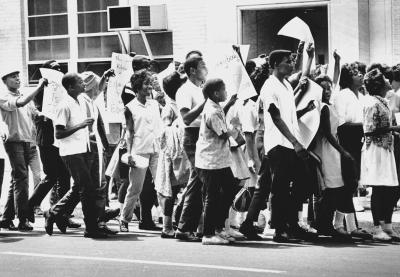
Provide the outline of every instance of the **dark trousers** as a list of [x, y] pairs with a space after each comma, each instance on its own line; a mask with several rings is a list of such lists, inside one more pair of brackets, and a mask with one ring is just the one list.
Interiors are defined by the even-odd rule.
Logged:
[[97, 190], [99, 182], [99, 171], [98, 162], [97, 164], [98, 158], [96, 154], [92, 152], [88, 152], [80, 154], [70, 155], [62, 157], [63, 160], [72, 177], [74, 182], [70, 189], [60, 201], [50, 209], [51, 214], [57, 217], [61, 217], [72, 212], [75, 208], [77, 204], [81, 201], [86, 231], [91, 232], [97, 229], [98, 209], [96, 205], [97, 195]]
[[246, 224], [253, 224], [256, 220], [257, 222], [260, 211], [266, 208], [266, 203], [269, 197], [271, 189], [271, 174], [269, 164], [267, 157], [264, 157], [262, 161], [259, 173], [260, 173], [260, 176], [253, 194], [246, 218], [244, 222]]
[[270, 164], [272, 180], [271, 187], [271, 223], [275, 228], [277, 232], [286, 231], [287, 227], [295, 226], [298, 221], [298, 208], [306, 199], [309, 194], [310, 189], [308, 188], [309, 172], [306, 163], [297, 156], [294, 150], [279, 145], [268, 151], [268, 157]]
[[213, 236], [216, 229], [221, 229], [224, 227], [225, 219], [228, 217], [229, 209], [232, 203], [232, 194], [234, 195], [234, 188], [235, 180], [231, 168], [227, 168], [211, 170], [197, 168], [198, 175], [203, 184], [203, 190], [202, 190], [204, 210], [204, 236]]
[[375, 186], [372, 188], [371, 203], [371, 208], [374, 224], [375, 226], [379, 226], [381, 220], [385, 223], [392, 223], [392, 218], [393, 210], [396, 204], [397, 200], [397, 196], [399, 192], [399, 186], [392, 187], [386, 186]]
[[28, 163], [32, 156], [36, 154], [36, 147], [34, 144], [27, 142], [6, 142], [4, 145], [9, 158], [12, 170], [11, 172], [12, 178], [11, 184], [9, 189], [7, 201], [5, 205], [3, 217], [4, 220], [13, 220], [16, 214], [20, 221], [25, 221], [27, 217], [28, 213], [29, 176]]
[[185, 130], [183, 143], [184, 149], [190, 163], [190, 175], [189, 180], [184, 197], [182, 210], [180, 219], [178, 229], [183, 232], [194, 232], [197, 228], [202, 212], [203, 208], [202, 203], [202, 189], [203, 185], [198, 175], [197, 169], [195, 167], [195, 159], [196, 143], [198, 139], [199, 133], [199, 128], [186, 128]]
[[4, 174], [5, 161], [4, 159], [0, 159], [0, 198], [1, 200], [1, 195], [3, 182]]
[[355, 212], [353, 203], [352, 198], [353, 198], [352, 193], [347, 187], [340, 187], [338, 188], [327, 188], [322, 191], [322, 195], [318, 200], [316, 207], [316, 228], [321, 232], [328, 231], [333, 228], [332, 224], [334, 213], [336, 210], [342, 213], [353, 213]]
[[43, 170], [46, 176], [38, 185], [33, 192], [29, 200], [29, 206], [32, 207], [39, 206], [48, 193], [51, 191], [50, 200], [50, 205], [53, 205], [67, 193], [70, 188], [70, 175], [66, 167], [59, 154], [59, 149], [52, 145], [47, 146], [39, 146], [41, 160], [43, 166]]

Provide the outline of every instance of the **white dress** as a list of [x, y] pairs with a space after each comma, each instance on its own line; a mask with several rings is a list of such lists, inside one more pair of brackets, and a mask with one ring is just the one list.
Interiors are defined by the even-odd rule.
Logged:
[[[376, 136], [367, 136], [362, 149], [361, 158], [361, 171], [360, 182], [362, 185], [375, 186], [398, 186], [398, 180], [393, 148], [393, 137], [391, 133], [387, 133]], [[391, 126], [392, 118], [392, 114], [386, 100], [378, 96], [366, 96], [365, 101], [363, 127], [365, 133], [374, 131], [378, 128], [387, 127]]]
[[[316, 140], [316, 144], [314, 152], [320, 157], [322, 165], [322, 170], [324, 181], [323, 189], [328, 188], [338, 188], [344, 186], [341, 169], [341, 159], [339, 151], [334, 148], [323, 134], [319, 130], [317, 134]], [[339, 118], [337, 113], [334, 107], [323, 103], [321, 108], [328, 107], [330, 116], [331, 133], [337, 138], [337, 128], [339, 124]]]

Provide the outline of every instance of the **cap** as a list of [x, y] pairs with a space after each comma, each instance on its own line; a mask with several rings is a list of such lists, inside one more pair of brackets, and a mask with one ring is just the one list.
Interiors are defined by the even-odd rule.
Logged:
[[19, 75], [20, 71], [19, 70], [13, 69], [6, 69], [8, 70], [4, 70], [1, 74], [1, 78], [4, 82], [5, 81], [7, 77], [13, 74], [18, 73]]

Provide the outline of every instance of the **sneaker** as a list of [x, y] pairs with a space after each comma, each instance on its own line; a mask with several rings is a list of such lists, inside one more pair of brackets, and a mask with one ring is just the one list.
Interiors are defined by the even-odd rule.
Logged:
[[187, 232], [183, 232], [178, 229], [175, 233], [175, 238], [182, 241], [193, 242], [198, 242], [203, 241], [197, 236], [193, 234], [195, 233]]
[[214, 236], [203, 236], [202, 240], [202, 244], [205, 245], [225, 245], [229, 244], [229, 241], [222, 238], [221, 236], [216, 235]]
[[243, 234], [236, 230], [229, 228], [227, 231], [227, 232], [229, 235], [237, 240], [245, 239], [245, 236]]
[[393, 229], [391, 230], [383, 230], [385, 233], [391, 237], [392, 241], [396, 242], [400, 242], [400, 234], [399, 234], [395, 231]]
[[373, 235], [373, 239], [377, 241], [390, 242], [392, 238], [385, 232], [379, 227], [375, 227], [375, 230]]
[[216, 231], [215, 233], [216, 235], [221, 237], [221, 238], [230, 242], [231, 243], [235, 242], [236, 241], [234, 237], [230, 236], [225, 230], [223, 230], [219, 232]]
[[120, 220], [119, 224], [120, 228], [120, 232], [129, 232], [128, 224], [129, 223], [121, 220]]

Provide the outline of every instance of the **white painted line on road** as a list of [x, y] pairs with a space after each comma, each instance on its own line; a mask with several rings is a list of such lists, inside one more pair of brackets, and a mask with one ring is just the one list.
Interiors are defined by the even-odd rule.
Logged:
[[197, 268], [212, 269], [217, 269], [231, 271], [238, 271], [260, 273], [265, 273], [284, 274], [288, 272], [284, 271], [265, 269], [255, 268], [239, 267], [235, 267], [214, 265], [202, 264], [180, 263], [172, 262], [152, 261], [132, 259], [107, 258], [101, 257], [87, 257], [83, 256], [63, 255], [44, 254], [38, 253], [11, 252], [10, 252], [0, 252], [1, 255], [8, 255], [21, 256], [34, 257], [49, 258], [60, 259], [83, 260], [113, 262], [125, 263], [144, 264], [157, 265], [164, 266], [187, 267]]

